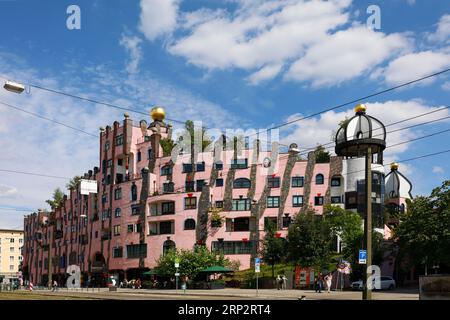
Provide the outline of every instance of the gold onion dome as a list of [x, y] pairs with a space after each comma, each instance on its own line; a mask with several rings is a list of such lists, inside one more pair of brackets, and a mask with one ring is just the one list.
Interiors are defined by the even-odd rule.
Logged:
[[153, 107], [150, 112], [151, 118], [155, 121], [163, 121], [165, 117], [165, 112], [164, 108], [160, 107]]
[[355, 108], [355, 113], [365, 113], [367, 108], [365, 104], [358, 104]]
[[399, 164], [395, 162], [391, 163], [390, 166], [391, 170], [398, 170]]

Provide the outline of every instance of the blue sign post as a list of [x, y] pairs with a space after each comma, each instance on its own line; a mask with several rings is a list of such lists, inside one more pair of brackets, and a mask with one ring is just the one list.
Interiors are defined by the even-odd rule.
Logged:
[[367, 251], [365, 250], [359, 250], [359, 264], [366, 264], [367, 256]]

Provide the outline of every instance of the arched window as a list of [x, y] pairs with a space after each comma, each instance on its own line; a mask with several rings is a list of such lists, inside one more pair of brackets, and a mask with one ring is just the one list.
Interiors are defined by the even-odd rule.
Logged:
[[131, 187], [131, 201], [136, 201], [137, 199], [137, 186], [133, 183]]
[[163, 255], [166, 255], [170, 250], [175, 249], [176, 249], [176, 246], [174, 241], [170, 240], [166, 240], [163, 245]]
[[195, 220], [191, 218], [189, 218], [185, 220], [184, 225], [184, 230], [195, 230], [196, 226]]
[[324, 184], [324, 178], [323, 174], [317, 174], [316, 176], [315, 183], [318, 185]]
[[172, 167], [170, 165], [166, 165], [161, 168], [161, 176], [165, 176], [173, 174], [172, 173]]
[[233, 184], [233, 188], [250, 188], [251, 186], [251, 181], [249, 179], [245, 178], [239, 178], [235, 180], [234, 180]]

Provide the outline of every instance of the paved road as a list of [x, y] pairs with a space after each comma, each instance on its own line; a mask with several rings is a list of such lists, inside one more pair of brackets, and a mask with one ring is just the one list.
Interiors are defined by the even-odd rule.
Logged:
[[[19, 299], [43, 299], [47, 300], [56, 299], [98, 299], [102, 300], [106, 299], [135, 300], [185, 300], [189, 299], [194, 300], [245, 300], [251, 299], [274, 300], [297, 300], [303, 296], [307, 300], [361, 300], [362, 293], [357, 291], [332, 292], [328, 293], [324, 292], [319, 294], [309, 290], [285, 290], [263, 289], [258, 291], [258, 297], [255, 290], [251, 289], [239, 289], [227, 288], [220, 290], [187, 290], [185, 294], [181, 289], [177, 292], [174, 290], [146, 290], [120, 289], [116, 292], [109, 292], [108, 289], [104, 289], [93, 291], [70, 290], [64, 289], [54, 292], [43, 290], [38, 290], [33, 292], [21, 291], [10, 293], [0, 293], [0, 299], [11, 299], [15, 296]], [[419, 300], [417, 290], [395, 290], [393, 291], [373, 292], [373, 300]]]

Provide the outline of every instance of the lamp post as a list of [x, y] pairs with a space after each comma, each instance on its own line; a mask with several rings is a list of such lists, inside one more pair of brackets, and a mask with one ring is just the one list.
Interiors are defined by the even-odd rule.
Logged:
[[371, 270], [372, 260], [372, 172], [371, 168], [374, 154], [377, 154], [377, 162], [382, 165], [382, 153], [386, 146], [386, 131], [384, 125], [378, 120], [370, 116], [366, 115], [366, 105], [360, 104], [355, 107], [355, 116], [350, 119], [341, 125], [336, 134], [335, 140], [336, 144], [335, 148], [335, 152], [338, 156], [349, 157], [365, 157], [365, 199], [364, 234], [366, 253], [366, 270], [363, 277], [364, 285], [363, 300], [372, 300], [372, 284], [368, 285], [368, 280], [371, 274], [367, 272]]

